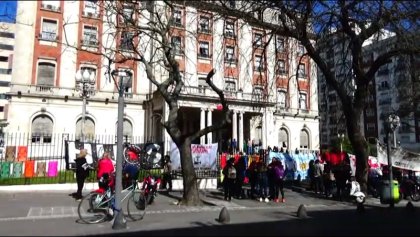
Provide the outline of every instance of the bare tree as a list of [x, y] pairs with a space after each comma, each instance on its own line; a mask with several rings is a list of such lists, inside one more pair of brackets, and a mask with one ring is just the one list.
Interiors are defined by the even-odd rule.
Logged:
[[[279, 34], [296, 39], [305, 47], [307, 55], [316, 63], [326, 82], [337, 94], [342, 105], [348, 136], [356, 156], [356, 179], [361, 183], [362, 189], [366, 190], [368, 167], [368, 162], [367, 142], [361, 130], [362, 124], [361, 115], [369, 97], [369, 85], [380, 67], [389, 63], [391, 59], [400, 55], [412, 54], [419, 55], [419, 48], [417, 43], [419, 39], [418, 28], [419, 11], [418, 4], [414, 1], [340, 1], [287, 1], [277, 0], [237, 2], [220, 0], [222, 1], [194, 1], [187, 3], [193, 6], [211, 11], [227, 16], [233, 16], [255, 26], [270, 30], [272, 34]], [[338, 47], [342, 45], [342, 59], [351, 57], [345, 80], [339, 80], [334, 73], [334, 65], [328, 64], [328, 59], [323, 56], [328, 47]], [[384, 30], [393, 32], [396, 43], [390, 45], [370, 62], [363, 60], [364, 52], [364, 45], [370, 42], [375, 43], [382, 39]], [[276, 12], [270, 18], [259, 17], [257, 13], [261, 12], [265, 15], [272, 11]]]
[[[183, 197], [179, 204], [190, 205], [197, 205], [201, 203], [199, 196], [196, 176], [191, 153], [191, 145], [194, 140], [209, 133], [225, 128], [231, 123], [229, 107], [224, 94], [212, 81], [215, 70], [209, 70], [205, 80], [209, 87], [218, 95], [220, 103], [223, 107], [222, 111], [223, 117], [221, 121], [198, 131], [190, 132], [182, 132], [179, 127], [179, 103], [181, 92], [185, 89], [186, 81], [181, 75], [178, 56], [188, 57], [183, 48], [183, 44], [172, 41], [172, 36], [179, 36], [181, 30], [176, 26], [178, 19], [175, 15], [176, 10], [183, 7], [182, 2], [160, 1], [156, 2], [150, 1], [98, 1], [98, 6], [102, 9], [104, 30], [101, 36], [102, 42], [99, 46], [102, 50], [96, 51], [91, 51], [87, 48], [77, 44], [73, 44], [66, 39], [66, 45], [80, 51], [84, 51], [99, 55], [105, 59], [106, 73], [111, 73], [116, 64], [135, 65], [139, 63], [145, 71], [148, 79], [153, 85], [154, 90], [163, 98], [169, 108], [169, 114], [166, 120], [162, 117], [161, 123], [177, 146], [180, 152], [181, 165], [183, 181]], [[77, 22], [67, 21], [64, 27], [69, 26]]]

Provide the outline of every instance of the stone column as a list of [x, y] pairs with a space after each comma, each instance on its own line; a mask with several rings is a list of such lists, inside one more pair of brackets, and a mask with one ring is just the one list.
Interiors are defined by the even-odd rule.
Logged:
[[[233, 111], [232, 122], [232, 142], [233, 140], [234, 139], [235, 139], [237, 143], [238, 142], [237, 131], [237, 111]], [[232, 148], [234, 153], [235, 151], [236, 153], [236, 148]]]
[[240, 113], [239, 111], [239, 136], [238, 140], [239, 139], [238, 143], [239, 149], [237, 150], [241, 151], [245, 152], [246, 151], [243, 151], [244, 143], [243, 125], [243, 114], [245, 114], [241, 111]]
[[[211, 126], [212, 124], [212, 109], [208, 109], [207, 114], [207, 126]], [[207, 136], [207, 144], [212, 144], [212, 133], [208, 133]]]
[[[203, 108], [201, 108], [200, 121], [200, 129], [204, 129], [205, 127], [205, 109]], [[205, 144], [205, 136], [201, 136], [200, 139], [200, 144]]]

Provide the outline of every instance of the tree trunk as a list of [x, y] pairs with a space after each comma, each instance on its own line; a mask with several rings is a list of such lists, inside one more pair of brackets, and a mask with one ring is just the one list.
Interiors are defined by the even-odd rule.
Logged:
[[359, 183], [361, 187], [362, 192], [367, 193], [368, 164], [368, 151], [366, 141], [362, 133], [360, 128], [361, 120], [361, 113], [354, 110], [344, 108], [344, 112], [347, 113], [346, 116], [347, 130], [350, 142], [351, 142], [356, 158], [356, 179]]
[[197, 183], [197, 179], [195, 171], [193, 164], [191, 152], [191, 143], [187, 138], [186, 141], [182, 144], [180, 152], [180, 157], [182, 170], [183, 182], [183, 191], [184, 191], [182, 200], [181, 200], [180, 204], [190, 206], [194, 206], [201, 205], [201, 201], [199, 195]]

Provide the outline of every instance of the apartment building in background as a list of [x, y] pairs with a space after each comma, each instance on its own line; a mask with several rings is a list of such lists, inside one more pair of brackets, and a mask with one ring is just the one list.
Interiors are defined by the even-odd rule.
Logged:
[[[391, 62], [381, 67], [375, 75], [374, 79], [369, 86], [369, 95], [365, 103], [365, 108], [362, 114], [361, 130], [368, 142], [375, 144], [377, 139], [381, 142], [385, 142], [385, 136], [384, 121], [392, 113], [397, 113], [401, 107], [401, 103], [406, 99], [408, 94], [406, 90], [410, 90], [411, 87], [406, 83], [400, 83], [409, 80], [411, 71], [415, 68], [415, 60], [410, 60], [406, 57], [399, 57], [393, 58]], [[320, 125], [320, 143], [322, 148], [327, 148], [333, 144], [337, 144], [342, 141], [343, 135], [347, 136], [346, 126], [341, 103], [335, 91], [327, 85], [321, 71], [318, 72], [319, 82]], [[347, 42], [339, 37], [339, 34], [332, 34], [328, 39], [323, 42], [326, 47], [323, 57], [327, 59], [328, 66], [332, 68], [338, 81], [347, 89], [348, 93], [353, 93], [355, 84], [353, 80], [348, 80], [352, 75], [352, 59], [351, 55], [347, 50]], [[418, 114], [413, 112], [405, 116], [400, 114], [402, 122], [396, 134], [396, 138], [399, 144], [404, 148], [414, 151], [420, 151], [420, 143], [418, 137]], [[396, 41], [393, 32], [384, 31], [377, 42], [374, 36], [363, 45], [363, 61], [367, 70], [373, 61]]]
[[[218, 142], [221, 147], [230, 139], [237, 139], [241, 151], [245, 142], [250, 139], [265, 146], [278, 146], [288, 150], [302, 149], [319, 150], [319, 127], [318, 114], [317, 71], [314, 63], [306, 56], [300, 60], [305, 48], [293, 39], [277, 35], [270, 42], [267, 31], [234, 18], [222, 18], [211, 12], [200, 10], [187, 5], [178, 5], [169, 14], [171, 19], [170, 38], [185, 84], [180, 97], [180, 126], [184, 134], [218, 122], [222, 115], [217, 94], [210, 89], [204, 80], [207, 74], [213, 67], [216, 72], [212, 79], [216, 86], [223, 90], [233, 113], [231, 128], [207, 135], [194, 142], [204, 144]], [[92, 140], [99, 135], [116, 134], [117, 112], [117, 90], [107, 71], [107, 59], [102, 55], [107, 47], [119, 48], [129, 53], [135, 49], [142, 50], [149, 59], [160, 44], [145, 35], [135, 36], [129, 30], [115, 33], [107, 20], [102, 1], [18, 1], [17, 20], [26, 24], [16, 25], [12, 77], [10, 84], [10, 101], [7, 116], [7, 132], [19, 131], [31, 134], [33, 142], [48, 146], [54, 133], [76, 134], [75, 139], [80, 139], [82, 119], [82, 101], [75, 82], [76, 71], [87, 70], [95, 75], [94, 89], [87, 100], [85, 130]], [[160, 123], [161, 118], [166, 118], [170, 109], [147, 78], [144, 66], [139, 62], [130, 60], [111, 66], [112, 69], [131, 70], [132, 84], [125, 91], [124, 136], [128, 137], [141, 136], [140, 142], [152, 141], [164, 143], [165, 153], [170, 149], [170, 138]], [[129, 3], [124, 3], [119, 6], [124, 12], [124, 17], [113, 18], [118, 26], [128, 19], [147, 25], [148, 19], [142, 15], [134, 14], [136, 6]], [[158, 80], [162, 81], [168, 76], [168, 72], [157, 66], [153, 69]], [[162, 16], [169, 11], [160, 1], [146, 3], [162, 10]], [[264, 20], [271, 21], [277, 13], [267, 10], [261, 16]], [[89, 50], [80, 51], [65, 44]]]
[[0, 22], [0, 129], [2, 130], [7, 124], [6, 120], [7, 116], [7, 111], [8, 101], [7, 92], [9, 92], [12, 75], [13, 56], [15, 36], [15, 23]]

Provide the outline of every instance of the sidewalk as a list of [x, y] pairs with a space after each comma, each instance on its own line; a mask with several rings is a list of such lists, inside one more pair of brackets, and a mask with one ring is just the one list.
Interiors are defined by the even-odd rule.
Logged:
[[[276, 235], [384, 235], [397, 234], [408, 235], [412, 231], [420, 231], [420, 225], [416, 224], [419, 217], [418, 211], [413, 214], [407, 213], [402, 203], [398, 204], [392, 211], [384, 205], [372, 204], [366, 204], [366, 213], [362, 215], [358, 214], [354, 204], [328, 200], [316, 197], [310, 193], [299, 193], [286, 189], [286, 203], [266, 203], [248, 199], [234, 199], [230, 202], [224, 201], [222, 192], [216, 189], [202, 190], [199, 194], [205, 205], [193, 207], [175, 205], [182, 195], [181, 191], [166, 192], [160, 192], [153, 204], [149, 206], [145, 218], [137, 222], [132, 222], [127, 219], [127, 228], [123, 230], [112, 230], [112, 221], [93, 225], [82, 224], [78, 222], [77, 207], [79, 203], [69, 197], [65, 185], [61, 185], [64, 190], [44, 191], [6, 191], [0, 192], [0, 235], [19, 235], [42, 236], [56, 235], [65, 236], [86, 235], [90, 236], [139, 235], [187, 236], [198, 235], [203, 236], [226, 235], [234, 236], [241, 235]], [[216, 221], [223, 207], [227, 208], [230, 215], [230, 223], [224, 225]], [[300, 219], [295, 215], [300, 204], [305, 204], [309, 218], [305, 219]], [[419, 203], [415, 203], [417, 210]]]

